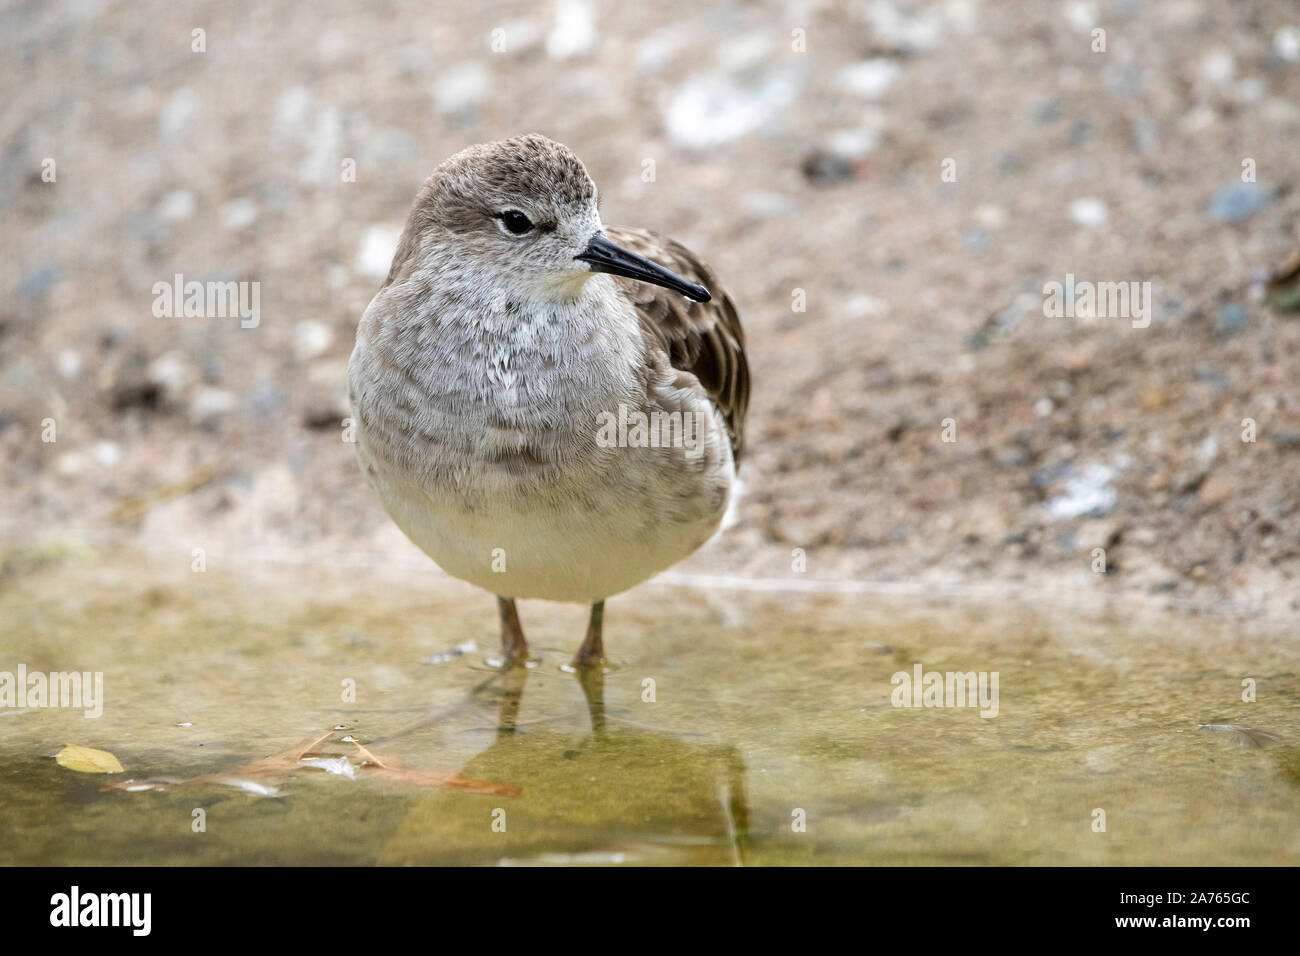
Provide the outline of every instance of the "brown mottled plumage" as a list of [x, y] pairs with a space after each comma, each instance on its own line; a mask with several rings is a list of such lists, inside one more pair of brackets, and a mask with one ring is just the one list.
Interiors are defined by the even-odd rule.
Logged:
[[744, 423], [749, 401], [749, 372], [744, 350], [744, 337], [735, 305], [705, 264], [681, 243], [646, 230], [624, 227], [606, 227], [605, 232], [614, 242], [708, 288], [714, 296], [708, 303], [692, 302], [665, 289], [621, 277], [618, 281], [638, 312], [647, 344], [662, 350], [672, 367], [695, 377], [724, 416], [737, 466], [743, 447]]

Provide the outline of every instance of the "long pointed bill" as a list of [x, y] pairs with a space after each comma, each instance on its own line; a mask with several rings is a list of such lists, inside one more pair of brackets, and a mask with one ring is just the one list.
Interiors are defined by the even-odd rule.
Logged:
[[696, 302], [708, 302], [711, 298], [709, 291], [701, 285], [689, 281], [654, 262], [625, 249], [610, 241], [603, 233], [597, 232], [590, 241], [585, 251], [575, 258], [588, 263], [592, 271], [608, 273], [649, 283], [673, 290]]

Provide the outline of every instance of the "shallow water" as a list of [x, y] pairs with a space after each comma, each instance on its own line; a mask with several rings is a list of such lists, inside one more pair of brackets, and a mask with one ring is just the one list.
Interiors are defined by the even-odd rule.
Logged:
[[[62, 556], [47, 562], [10, 562], [0, 582], [0, 671], [104, 671], [104, 710], [97, 720], [68, 709], [0, 709], [0, 863], [424, 864], [634, 863], [639, 864], [1295, 864], [1300, 861], [1300, 651], [1284, 630], [1191, 618], [1126, 619], [1079, 607], [1047, 615], [1023, 608], [885, 601], [877, 598], [700, 591], [652, 583], [609, 603], [605, 622], [611, 672], [585, 685], [561, 667], [582, 638], [584, 610], [521, 602], [524, 626], [540, 659], [533, 669], [502, 675], [483, 665], [496, 640], [494, 601], [444, 578], [257, 565], [240, 573], [194, 573], [142, 559]], [[976, 707], [893, 707], [891, 675], [924, 670], [998, 672], [998, 716], [984, 719]], [[53, 756], [69, 742], [112, 752], [125, 768], [122, 774], [84, 774], [58, 765]], [[171, 781], [140, 792], [104, 788], [153, 778]], [[1197, 729], [1202, 723], [1248, 726], [1261, 734]], [[1256, 680], [1258, 701], [1242, 702], [1242, 679]], [[356, 702], [342, 700], [346, 681], [355, 681]], [[195, 833], [195, 809], [204, 810], [205, 830]]]

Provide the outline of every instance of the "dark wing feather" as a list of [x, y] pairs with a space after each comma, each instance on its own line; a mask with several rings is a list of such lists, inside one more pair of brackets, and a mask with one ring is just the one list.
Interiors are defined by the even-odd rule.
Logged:
[[694, 375], [724, 417], [737, 464], [743, 448], [744, 421], [749, 401], [750, 377], [744, 350], [744, 336], [735, 306], [710, 269], [689, 250], [673, 240], [644, 230], [609, 226], [604, 230], [611, 241], [706, 287], [713, 297], [709, 303], [695, 303], [676, 292], [643, 282], [621, 278], [617, 280], [637, 310], [648, 347], [662, 351], [673, 368]]

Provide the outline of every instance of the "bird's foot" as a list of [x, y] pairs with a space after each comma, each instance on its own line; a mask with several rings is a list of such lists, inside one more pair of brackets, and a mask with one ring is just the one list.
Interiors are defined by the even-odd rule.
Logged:
[[607, 662], [602, 650], [599, 646], [590, 650], [585, 643], [570, 661], [567, 669], [573, 671], [603, 670]]
[[488, 660], [489, 665], [504, 668], [522, 666], [534, 666], [535, 662], [531, 663], [527, 644], [513, 599], [498, 597], [501, 626], [501, 650], [499, 658]]

